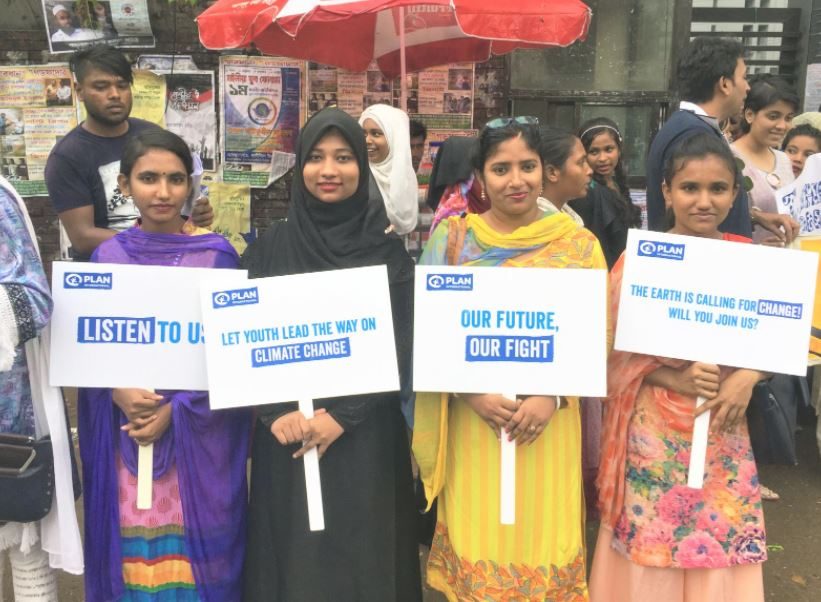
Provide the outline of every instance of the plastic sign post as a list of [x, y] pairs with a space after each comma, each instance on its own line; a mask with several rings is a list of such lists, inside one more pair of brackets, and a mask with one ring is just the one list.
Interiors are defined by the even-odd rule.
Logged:
[[[321, 531], [325, 529], [319, 466], [318, 448], [314, 447], [303, 456], [305, 475], [309, 522], [310, 531]], [[309, 398], [299, 399], [299, 408], [303, 415], [310, 421], [314, 416], [313, 400]]]
[[[700, 490], [703, 486], [704, 472], [706, 460], [706, 454], [709, 430], [710, 416], [711, 412], [707, 411], [695, 418], [693, 432], [688, 477], [688, 487]], [[700, 395], [697, 399], [696, 408], [701, 407], [707, 400]]]
[[[501, 429], [500, 485], [500, 523], [506, 525], [511, 525], [515, 524], [516, 482], [516, 441], [509, 441], [509, 434], [505, 429]], [[515, 401], [516, 394], [504, 393], [503, 397]]]

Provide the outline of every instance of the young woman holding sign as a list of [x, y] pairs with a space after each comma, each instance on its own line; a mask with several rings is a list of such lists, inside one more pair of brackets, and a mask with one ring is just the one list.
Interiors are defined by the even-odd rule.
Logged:
[[[240, 601], [246, 520], [246, 466], [251, 414], [244, 410], [210, 412], [207, 391], [152, 391], [141, 389], [83, 389], [79, 394], [78, 416], [84, 484], [86, 574], [85, 593], [88, 602], [120, 600]], [[191, 191], [192, 158], [186, 142], [173, 133], [153, 128], [128, 141], [122, 156], [119, 179], [120, 190], [133, 199], [142, 216], [138, 224], [101, 244], [91, 257], [95, 262], [167, 266], [237, 268], [238, 255], [223, 237], [192, 226], [180, 214]], [[153, 498], [150, 511], [136, 508], [136, 484], [138, 445], [154, 444]]]
[[[254, 434], [248, 547], [243, 601], [314, 601], [413, 602], [421, 600], [413, 489], [407, 435], [398, 392], [317, 400], [315, 417], [308, 419], [290, 402], [261, 407]], [[362, 130], [352, 117], [333, 107], [317, 112], [301, 130], [296, 149], [297, 160], [287, 221], [276, 223], [247, 250], [242, 260], [252, 278], [284, 275], [385, 264], [388, 269], [400, 378], [408, 386], [411, 349], [413, 265], [400, 238], [392, 231], [381, 199], [369, 197], [368, 155]], [[325, 531], [309, 532], [304, 468], [301, 456], [314, 446], [319, 451]], [[345, 291], [327, 291], [328, 304]]]
[[[421, 394], [417, 394], [414, 433], [414, 452], [421, 470], [429, 502], [438, 497], [439, 513], [427, 569], [427, 582], [453, 601], [487, 599], [586, 600], [579, 409], [577, 399], [535, 395], [513, 400], [497, 395]], [[448, 217], [434, 232], [420, 261], [425, 264], [547, 268], [607, 268], [596, 238], [558, 208], [540, 209], [538, 200], [543, 188], [544, 163], [550, 163], [557, 181], [562, 173], [569, 183], [559, 186], [551, 179], [551, 201], [560, 206], [583, 191], [590, 173], [580, 142], [577, 164], [572, 152], [557, 160], [550, 151], [546, 162], [540, 153], [540, 135], [535, 117], [493, 119], [482, 131], [473, 167], [491, 208], [483, 213]], [[500, 447], [498, 438], [503, 427], [518, 441], [515, 525], [500, 525]]]
[[[764, 600], [761, 564], [767, 557], [758, 477], [748, 435], [745, 414], [755, 383], [764, 377], [760, 372], [615, 351], [610, 355], [601, 465], [598, 481], [602, 519], [591, 576], [590, 589], [593, 602], [649, 601], [682, 602], [752, 602]], [[671, 233], [749, 243], [746, 238], [720, 232], [718, 227], [730, 211], [741, 177], [727, 145], [709, 132], [686, 139], [673, 153], [664, 171], [663, 196], [676, 221]], [[713, 410], [703, 490], [686, 487], [694, 416]], [[617, 319], [624, 260], [623, 255], [611, 272], [611, 315]], [[709, 400], [696, 410], [698, 395]]]

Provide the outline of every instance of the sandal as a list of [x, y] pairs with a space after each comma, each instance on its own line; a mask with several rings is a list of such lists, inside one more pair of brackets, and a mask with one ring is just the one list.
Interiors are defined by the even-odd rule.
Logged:
[[762, 500], [771, 501], [777, 501], [780, 499], [780, 495], [771, 489], [760, 483], [760, 491]]

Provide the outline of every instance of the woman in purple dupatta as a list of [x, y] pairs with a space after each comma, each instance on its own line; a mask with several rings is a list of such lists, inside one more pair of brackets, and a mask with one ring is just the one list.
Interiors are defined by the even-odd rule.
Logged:
[[[156, 395], [137, 389], [81, 389], [78, 412], [85, 491], [85, 547], [88, 570], [85, 578], [86, 598], [89, 602], [130, 601], [146, 602], [163, 600], [221, 602], [240, 601], [240, 582], [245, 546], [247, 493], [246, 466], [251, 419], [250, 411], [210, 411], [207, 391], [156, 391]], [[91, 258], [95, 262], [192, 267], [237, 268], [239, 258], [224, 237], [185, 224], [180, 212], [190, 187], [191, 157], [184, 142], [169, 132], [152, 130], [133, 139], [123, 153], [120, 180], [121, 190], [132, 195], [142, 215], [142, 223], [101, 244]], [[136, 510], [137, 444], [154, 443], [153, 501], [151, 510]], [[122, 401], [134, 402], [134, 394], [149, 408], [136, 418], [132, 407]]]

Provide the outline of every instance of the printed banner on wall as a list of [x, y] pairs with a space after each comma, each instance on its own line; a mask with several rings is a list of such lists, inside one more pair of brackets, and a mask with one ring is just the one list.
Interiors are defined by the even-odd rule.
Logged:
[[48, 155], [57, 141], [77, 124], [71, 73], [66, 65], [52, 65], [0, 67], [0, 165], [2, 173], [22, 196], [47, 195], [43, 174]]
[[651, 355], [787, 374], [805, 375], [819, 255], [808, 252], [630, 229], [628, 236], [615, 343], [616, 349]]
[[304, 96], [305, 62], [271, 57], [220, 56], [221, 121], [221, 147], [223, 178], [225, 182], [248, 184], [253, 187], [264, 187], [268, 185], [271, 172], [271, 165], [278, 153], [294, 153], [296, 141], [305, 111]]
[[246, 185], [217, 182], [202, 183], [201, 189], [203, 194], [208, 197], [214, 213], [214, 220], [210, 228], [214, 232], [222, 235], [228, 240], [240, 255], [242, 254], [252, 239], [251, 226], [251, 204], [250, 187]]
[[90, 2], [75, 0], [42, 0], [49, 47], [52, 53], [67, 53], [93, 45], [106, 44], [124, 47], [155, 47], [155, 40], [151, 27], [149, 13], [146, 0], [97, 0]]

